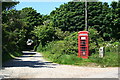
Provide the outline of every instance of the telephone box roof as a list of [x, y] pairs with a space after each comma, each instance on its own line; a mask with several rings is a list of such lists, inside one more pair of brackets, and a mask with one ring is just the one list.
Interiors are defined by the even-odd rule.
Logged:
[[77, 33], [90, 33], [87, 31], [80, 31]]

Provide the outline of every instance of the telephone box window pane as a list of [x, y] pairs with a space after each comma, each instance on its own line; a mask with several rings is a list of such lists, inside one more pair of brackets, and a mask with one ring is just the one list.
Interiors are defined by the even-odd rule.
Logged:
[[81, 51], [86, 51], [86, 47], [81, 47]]
[[86, 39], [86, 37], [81, 37], [81, 41], [83, 39]]
[[85, 45], [87, 43], [85, 42], [81, 42], [81, 45]]

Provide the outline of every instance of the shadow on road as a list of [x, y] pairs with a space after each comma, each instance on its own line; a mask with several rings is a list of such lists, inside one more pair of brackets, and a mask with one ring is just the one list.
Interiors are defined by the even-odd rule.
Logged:
[[30, 53], [23, 53], [23, 55], [35, 55], [36, 53], [37, 52], [32, 53], [34, 52]]
[[23, 61], [22, 58], [31, 58], [32, 57], [34, 59], [44, 57], [42, 56], [38, 56], [34, 55], [37, 53], [33, 52], [35, 53], [23, 53], [23, 56], [19, 57], [21, 59], [14, 59], [7, 62], [2, 65], [3, 68], [10, 67], [26, 67], [39, 68], [56, 68], [52, 66], [58, 65], [51, 62], [46, 62], [48, 61], [44, 62], [39, 60], [31, 60]]
[[31, 57], [38, 57], [39, 58], [44, 56], [36, 56], [30, 55], [24, 56], [25, 55], [18, 57], [20, 58]]

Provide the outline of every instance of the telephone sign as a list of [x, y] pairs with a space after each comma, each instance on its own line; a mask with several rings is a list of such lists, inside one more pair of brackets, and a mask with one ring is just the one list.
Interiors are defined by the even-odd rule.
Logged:
[[88, 58], [89, 54], [88, 43], [88, 31], [82, 31], [78, 32], [78, 57], [84, 58]]

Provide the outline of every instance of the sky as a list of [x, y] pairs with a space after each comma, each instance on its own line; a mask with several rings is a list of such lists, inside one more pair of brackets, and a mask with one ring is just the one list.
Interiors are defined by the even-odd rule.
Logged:
[[38, 13], [46, 15], [46, 14], [50, 14], [50, 13], [53, 9], [54, 11], [56, 6], [58, 8], [60, 5], [66, 3], [64, 2], [22, 2], [20, 3], [19, 4], [15, 6], [16, 10], [21, 10], [23, 8], [27, 7], [31, 7], [37, 11]]
[[[21, 10], [23, 8], [27, 7], [31, 7], [37, 11], [39, 13], [44, 15], [48, 14], [46, 15], [50, 14], [50, 13], [53, 9], [54, 11], [56, 6], [58, 9], [60, 5], [68, 2], [68, 0], [48, 0], [50, 1], [46, 0], [42, 1], [44, 0], [16, 0], [21, 2], [17, 5], [15, 7], [16, 10]], [[113, 0], [100, 0], [100, 1], [104, 2], [108, 2], [110, 4], [111, 1], [113, 1]], [[114, 1], [118, 1], [119, 0], [115, 0]], [[69, 0], [69, 1], [70, 1], [71, 0]]]

